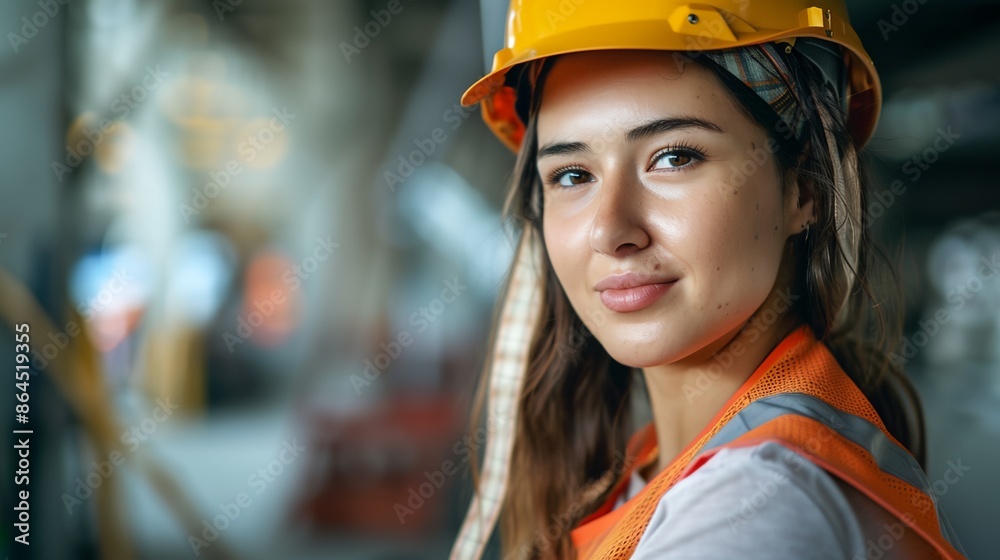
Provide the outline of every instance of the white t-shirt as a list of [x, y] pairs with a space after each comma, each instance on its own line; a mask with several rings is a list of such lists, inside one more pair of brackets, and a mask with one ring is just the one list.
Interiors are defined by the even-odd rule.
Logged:
[[[766, 442], [756, 446], [722, 449], [696, 471], [679, 482], [662, 497], [633, 555], [634, 560], [657, 560], [665, 558], [700, 559], [738, 559], [885, 560], [928, 557], [922, 540], [912, 531], [855, 489], [789, 449], [775, 442]], [[616, 504], [616, 508], [642, 490], [646, 483], [638, 473], [633, 473], [626, 491]]]

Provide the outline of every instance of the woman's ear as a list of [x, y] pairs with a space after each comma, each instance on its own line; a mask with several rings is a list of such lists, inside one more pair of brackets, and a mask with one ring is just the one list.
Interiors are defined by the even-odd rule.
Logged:
[[797, 235], [805, 231], [807, 227], [814, 227], [816, 223], [815, 206], [815, 188], [812, 182], [802, 177], [797, 170], [792, 169], [785, 173], [785, 219], [786, 233], [788, 237]]

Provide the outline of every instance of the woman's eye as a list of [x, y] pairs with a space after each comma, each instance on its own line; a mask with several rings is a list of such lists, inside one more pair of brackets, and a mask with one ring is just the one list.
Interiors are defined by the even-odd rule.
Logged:
[[670, 150], [662, 153], [655, 159], [653, 169], [673, 168], [681, 168], [689, 166], [698, 159], [698, 155], [688, 150]]
[[570, 169], [568, 170], [558, 170], [550, 175], [550, 182], [563, 187], [570, 187], [591, 182], [593, 179], [592, 175], [584, 171], [576, 169]]

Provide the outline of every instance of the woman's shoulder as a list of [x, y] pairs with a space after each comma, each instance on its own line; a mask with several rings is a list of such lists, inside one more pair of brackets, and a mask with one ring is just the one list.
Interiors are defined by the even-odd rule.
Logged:
[[865, 534], [855, 501], [847, 495], [851, 491], [819, 466], [777, 442], [766, 442], [753, 446], [721, 449], [698, 469], [680, 481], [662, 497], [636, 549], [634, 559], [657, 558], [667, 551], [673, 554], [689, 553], [683, 557], [802, 558], [865, 558]]

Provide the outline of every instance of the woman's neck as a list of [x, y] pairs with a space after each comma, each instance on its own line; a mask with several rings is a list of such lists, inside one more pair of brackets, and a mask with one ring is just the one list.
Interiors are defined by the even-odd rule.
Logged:
[[678, 362], [642, 369], [653, 413], [659, 451], [657, 461], [640, 473], [648, 480], [664, 469], [711, 421], [724, 405], [752, 374], [774, 348], [802, 322], [788, 302], [788, 291], [774, 290], [748, 322], [727, 333], [711, 345]]

